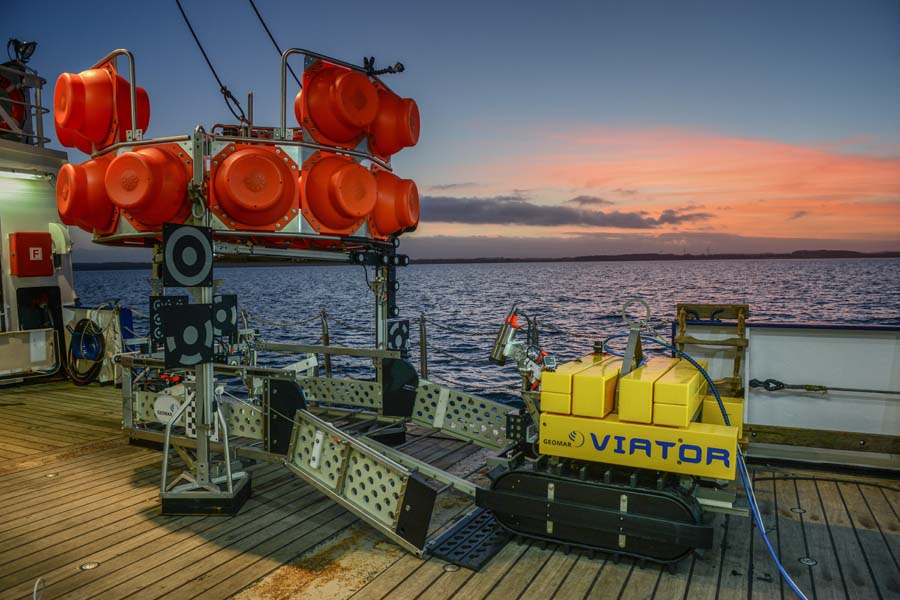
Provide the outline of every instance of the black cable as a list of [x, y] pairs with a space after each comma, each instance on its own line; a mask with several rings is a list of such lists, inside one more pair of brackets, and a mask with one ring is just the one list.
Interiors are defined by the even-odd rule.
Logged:
[[375, 70], [375, 56], [371, 57], [364, 57], [363, 60], [364, 65], [363, 68], [369, 76], [378, 76], [388, 74], [394, 74], [401, 73], [405, 70], [405, 66], [400, 62], [395, 63], [394, 65]]
[[227, 107], [234, 117], [242, 123], [248, 122], [247, 121], [244, 111], [239, 102], [222, 82], [211, 62], [207, 54], [193, 28], [184, 10], [180, 0], [175, 0], [179, 10], [212, 74], [219, 86]]
[[[78, 386], [88, 385], [96, 379], [101, 369], [106, 352], [106, 342], [103, 331], [97, 323], [88, 318], [83, 318], [77, 322], [72, 331], [72, 339], [69, 345], [66, 360], [66, 370], [71, 380]], [[74, 358], [73, 348], [76, 338], [77, 333], [83, 349], [84, 345], [84, 336], [90, 336], [97, 340], [97, 358], [92, 360], [84, 358], [78, 359]], [[83, 371], [78, 368], [77, 360], [83, 360], [90, 361], [90, 366]]]
[[[283, 52], [264, 20], [256, 6], [254, 0], [248, 0], [257, 17], [275, 48], [280, 56], [284, 53]], [[299, 87], [302, 89], [302, 85], [299, 79], [290, 65], [288, 63], [287, 67]]]

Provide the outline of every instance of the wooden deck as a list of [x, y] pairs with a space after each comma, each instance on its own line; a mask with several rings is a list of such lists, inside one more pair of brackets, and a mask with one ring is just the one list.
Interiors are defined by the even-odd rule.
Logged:
[[[38, 577], [46, 583], [45, 598], [195, 598], [405, 598], [673, 598], [790, 597], [748, 518], [719, 518], [714, 550], [670, 568], [609, 560], [530, 543], [512, 542], [479, 573], [408, 555], [276, 464], [253, 468], [253, 497], [236, 518], [163, 517], [158, 514], [159, 451], [128, 445], [120, 430], [119, 391], [100, 387], [78, 388], [59, 383], [0, 390], [0, 544], [0, 598], [29, 598]], [[811, 598], [900, 598], [900, 485], [895, 481], [822, 473], [758, 469], [753, 474], [769, 532], [787, 568]], [[479, 450], [454, 441], [430, 437], [410, 446], [410, 453], [458, 473], [470, 471]], [[441, 495], [438, 526], [465, 512], [468, 502], [457, 494]]]

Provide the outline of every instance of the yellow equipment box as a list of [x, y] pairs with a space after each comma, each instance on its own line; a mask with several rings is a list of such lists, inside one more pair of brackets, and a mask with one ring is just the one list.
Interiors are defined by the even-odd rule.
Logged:
[[563, 414], [571, 414], [571, 395], [561, 393], [542, 391], [540, 397], [540, 410], [548, 412]]
[[601, 354], [590, 354], [585, 356], [563, 364], [558, 366], [555, 371], [543, 371], [541, 375], [541, 388], [542, 392], [548, 392], [559, 393], [569, 395], [572, 393], [572, 378], [575, 374], [587, 369], [603, 359]]
[[[707, 383], [705, 379], [699, 371], [687, 361], [681, 361], [670, 370], [657, 380], [654, 391], [654, 403], [689, 405], [695, 397], [705, 395]], [[707, 361], [697, 361], [703, 368], [707, 369]]]
[[656, 403], [653, 406], [653, 424], [671, 427], [687, 427], [695, 418], [700, 409], [701, 403], [701, 397], [697, 394], [688, 405]]
[[734, 480], [736, 463], [737, 427], [691, 422], [686, 429], [673, 429], [644, 424], [621, 422], [615, 414], [602, 419], [540, 413], [540, 453], [589, 461], [686, 474], [719, 479]]
[[645, 365], [634, 370], [619, 379], [618, 410], [619, 419], [623, 421], [646, 423], [652, 423], [654, 388], [656, 381], [677, 364], [679, 359], [675, 358], [653, 357], [648, 359]]
[[[722, 396], [721, 398], [725, 407], [730, 423], [738, 428], [738, 438], [742, 438], [743, 434], [743, 398]], [[704, 423], [717, 424], [725, 424], [718, 403], [713, 395], [706, 395], [703, 400], [701, 421]]]
[[614, 409], [616, 384], [622, 364], [622, 359], [609, 359], [601, 363], [595, 364], [587, 369], [573, 375], [572, 414], [580, 416], [599, 418], [604, 417]]

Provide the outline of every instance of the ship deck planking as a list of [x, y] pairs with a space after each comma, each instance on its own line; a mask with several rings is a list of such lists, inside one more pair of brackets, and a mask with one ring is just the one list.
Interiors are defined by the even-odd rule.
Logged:
[[[529, 541], [512, 541], [479, 572], [447, 566], [441, 559], [416, 559], [276, 464], [254, 466], [254, 496], [236, 518], [163, 516], [159, 514], [160, 452], [130, 444], [121, 429], [121, 392], [111, 387], [77, 388], [68, 383], [48, 383], [3, 390], [0, 402], [0, 508], [0, 597], [30, 597], [37, 578], [45, 579], [45, 598], [108, 597], [239, 598], [455, 598], [701, 597], [720, 598], [780, 595], [782, 583], [748, 518], [719, 516], [713, 550], [669, 567], [577, 552]], [[900, 493], [893, 481], [840, 473], [756, 466], [753, 472], [759, 501], [773, 541], [791, 575], [816, 597], [892, 597], [900, 593]], [[425, 435], [409, 447], [409, 453], [452, 472], [467, 473], [482, 450], [462, 442]], [[453, 493], [443, 497], [432, 526], [439, 529], [471, 507], [467, 497]]]

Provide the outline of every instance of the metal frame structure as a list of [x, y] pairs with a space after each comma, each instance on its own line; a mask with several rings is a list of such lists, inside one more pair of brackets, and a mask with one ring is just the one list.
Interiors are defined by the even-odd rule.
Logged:
[[[252, 136], [255, 127], [241, 123], [242, 136], [227, 135], [223, 125], [208, 132], [198, 125], [190, 135], [148, 139], [139, 129], [127, 132], [128, 141], [112, 144], [93, 156], [160, 143], [178, 144], [192, 173], [187, 192], [193, 208], [184, 225], [212, 228], [214, 256], [357, 264], [374, 267], [376, 275], [369, 285], [374, 297], [374, 345], [371, 349], [328, 346], [324, 329], [322, 345], [263, 341], [245, 324], [237, 344], [238, 364], [208, 363], [187, 370], [184, 385], [193, 389], [164, 420], [151, 409], [151, 403], [168, 389], [160, 384], [168, 375], [164, 360], [149, 354], [121, 354], [124, 426], [133, 439], [162, 443], [165, 454], [161, 490], [164, 507], [167, 501], [189, 504], [196, 499], [222, 499], [224, 512], [234, 512], [250, 486], [241, 460], [277, 462], [417, 556], [433, 549], [436, 539], [429, 539], [429, 526], [437, 494], [452, 489], [476, 499], [490, 498], [485, 489], [402, 452], [408, 424], [498, 453], [485, 463], [491, 467], [515, 469], [525, 463], [526, 454], [533, 454], [533, 430], [540, 413], [530, 378], [539, 379], [544, 354], [523, 345], [520, 358], [529, 362], [519, 366], [527, 412], [517, 413], [507, 405], [432, 383], [405, 361], [403, 349], [390, 346], [389, 322], [398, 315], [396, 268], [409, 262], [397, 252], [397, 238], [375, 240], [363, 224], [349, 235], [323, 235], [296, 210], [270, 231], [235, 230], [204, 202], [203, 189], [208, 163], [242, 143], [274, 145], [287, 164], [304, 165], [304, 153], [325, 151], [360, 159], [390, 171], [390, 164], [371, 153], [364, 140], [354, 148], [324, 146], [312, 140], [304, 127], [301, 140], [286, 125], [287, 59], [296, 54], [305, 56], [305, 69], [321, 60], [363, 73], [388, 88], [365, 69], [307, 50], [290, 48], [281, 55], [280, 126], [271, 130], [271, 139]], [[152, 295], [165, 295], [159, 275], [164, 256], [159, 247], [162, 231], [129, 232], [126, 228], [93, 239], [100, 244], [134, 244], [154, 247]], [[325, 355], [325, 377], [302, 370], [266, 368], [255, 364], [259, 351]], [[329, 360], [334, 354], [372, 359], [375, 374], [371, 380], [332, 377]], [[132, 123], [136, 124], [134, 58], [122, 48], [107, 55], [98, 65], [124, 55], [129, 63]], [[221, 393], [215, 376], [239, 376], [247, 390]], [[189, 468], [170, 483], [168, 454], [174, 448]], [[556, 457], [538, 456], [532, 467], [562, 471], [568, 463]], [[197, 303], [210, 304], [214, 287], [192, 288]], [[211, 456], [220, 452], [223, 461], [216, 471]]]

